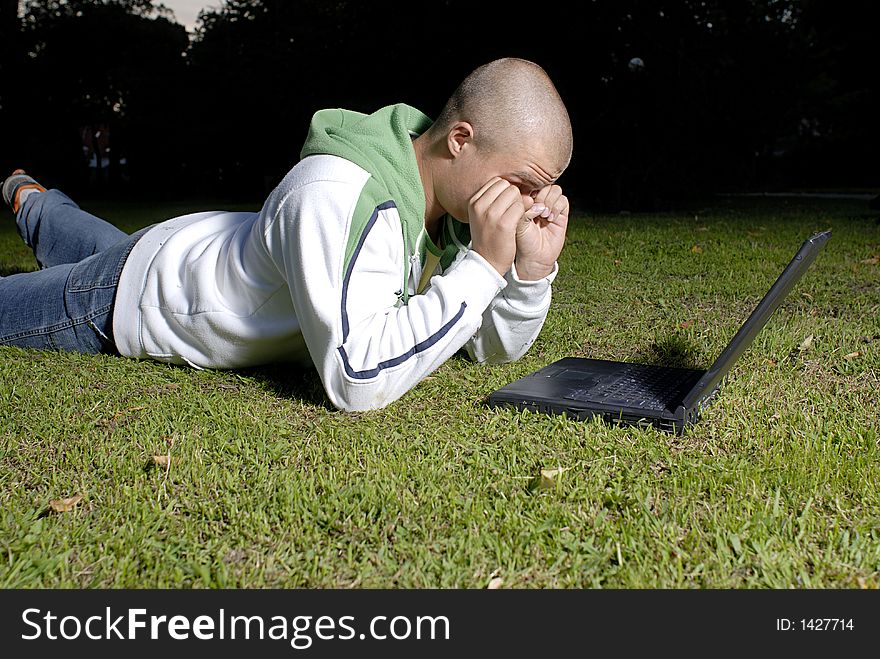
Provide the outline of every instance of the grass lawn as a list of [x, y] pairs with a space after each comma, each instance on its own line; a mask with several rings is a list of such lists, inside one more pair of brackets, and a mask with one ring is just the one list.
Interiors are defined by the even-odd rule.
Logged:
[[[317, 374], [281, 366], [237, 372], [206, 372], [126, 359], [0, 348], [0, 585], [6, 588], [303, 587], [486, 587], [494, 578], [510, 588], [877, 588], [880, 583], [880, 446], [877, 439], [880, 382], [880, 224], [862, 201], [723, 199], [691, 212], [573, 217], [546, 326], [526, 358], [511, 365], [479, 366], [455, 357], [401, 399], [383, 410], [349, 415], [327, 406]], [[491, 408], [483, 400], [492, 389], [565, 355], [706, 367], [719, 353], [807, 236], [831, 227], [835, 236], [738, 364], [700, 423], [683, 437]], [[219, 205], [81, 204], [128, 230], [183, 212]], [[36, 268], [7, 214], [0, 233], [0, 274]], [[50, 501], [82, 496], [68, 512], [53, 512]], [[537, 486], [542, 470], [560, 470]]]

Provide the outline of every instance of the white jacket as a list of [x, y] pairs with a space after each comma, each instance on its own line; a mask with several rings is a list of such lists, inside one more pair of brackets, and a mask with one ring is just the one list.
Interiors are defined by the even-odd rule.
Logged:
[[400, 217], [394, 203], [378, 205], [354, 253], [345, 258], [353, 211], [370, 174], [350, 161], [334, 155], [315, 155], [298, 162], [272, 193], [259, 213], [208, 212], [183, 216], [155, 225], [136, 243], [124, 267], [119, 284], [113, 319], [114, 340], [121, 355], [208, 368], [234, 368], [286, 361], [314, 364], [333, 406], [350, 411], [380, 408], [397, 399], [462, 348], [477, 362], [505, 362], [520, 358], [537, 338], [551, 301], [551, 283], [559, 270], [536, 282], [520, 282], [514, 270], [502, 278], [482, 256], [460, 244], [457, 258], [442, 273], [438, 271], [423, 294], [414, 294], [423, 264], [417, 256], [410, 259], [409, 300], [401, 305], [401, 261], [405, 259]]

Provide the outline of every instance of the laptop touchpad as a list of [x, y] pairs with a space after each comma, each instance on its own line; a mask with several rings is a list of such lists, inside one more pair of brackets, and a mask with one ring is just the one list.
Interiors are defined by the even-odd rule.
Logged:
[[563, 389], [560, 393], [563, 398], [572, 398], [572, 392], [576, 392], [589, 391], [595, 388], [601, 380], [602, 376], [594, 373], [590, 373], [574, 369], [566, 369], [549, 377], [558, 382]]

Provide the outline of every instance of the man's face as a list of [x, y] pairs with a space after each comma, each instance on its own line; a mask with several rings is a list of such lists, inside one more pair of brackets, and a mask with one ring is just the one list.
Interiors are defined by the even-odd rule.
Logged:
[[540, 190], [556, 181], [563, 171], [550, 169], [556, 167], [541, 149], [535, 146], [524, 148], [517, 154], [496, 152], [484, 155], [477, 149], [464, 156], [465, 160], [459, 164], [458, 189], [453, 202], [445, 209], [459, 221], [468, 222], [468, 207], [470, 199], [492, 178], [499, 177], [514, 185], [520, 190], [524, 210], [531, 207], [534, 197]]

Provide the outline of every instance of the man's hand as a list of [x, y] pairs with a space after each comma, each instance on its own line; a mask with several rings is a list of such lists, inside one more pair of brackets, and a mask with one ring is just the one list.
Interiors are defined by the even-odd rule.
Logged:
[[569, 202], [559, 185], [550, 185], [541, 189], [535, 197], [535, 204], [522, 215], [516, 229], [515, 242], [516, 252], [515, 257], [517, 274], [520, 279], [534, 281], [545, 277], [552, 273], [556, 261], [564, 245], [569, 213]]
[[[515, 186], [499, 177], [494, 177], [481, 188], [469, 201], [468, 213], [472, 240], [471, 247], [484, 258], [503, 276], [509, 271], [517, 252], [518, 238], [517, 240], [518, 225], [526, 219], [525, 210], [519, 189]], [[533, 210], [530, 215], [534, 217], [537, 213]]]

